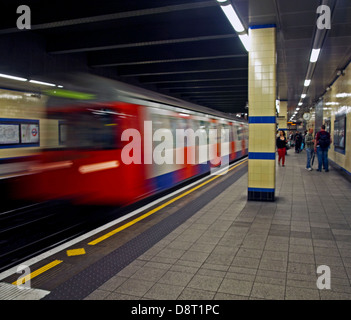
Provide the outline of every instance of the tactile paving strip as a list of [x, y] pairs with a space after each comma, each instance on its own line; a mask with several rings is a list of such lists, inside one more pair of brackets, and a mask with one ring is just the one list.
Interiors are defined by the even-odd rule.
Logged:
[[79, 300], [83, 299], [116, 274], [161, 240], [193, 215], [247, 172], [247, 166], [244, 166], [221, 182], [215, 187], [208, 190], [202, 196], [195, 199], [185, 206], [136, 237], [90, 266], [59, 286], [43, 299], [46, 300]]
[[37, 289], [23, 288], [21, 289], [17, 286], [11, 284], [5, 283], [0, 283], [0, 300], [37, 300], [49, 294], [49, 291]]

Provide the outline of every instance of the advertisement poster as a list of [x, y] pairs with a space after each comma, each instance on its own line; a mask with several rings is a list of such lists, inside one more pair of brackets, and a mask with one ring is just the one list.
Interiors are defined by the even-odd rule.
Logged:
[[37, 124], [21, 124], [21, 142], [24, 143], [39, 143], [39, 125]]
[[17, 144], [20, 142], [19, 139], [19, 125], [17, 124], [0, 124], [0, 145], [13, 144]]

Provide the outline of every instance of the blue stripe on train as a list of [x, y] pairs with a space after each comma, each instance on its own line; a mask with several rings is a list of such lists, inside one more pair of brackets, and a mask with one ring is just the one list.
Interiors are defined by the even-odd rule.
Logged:
[[[150, 179], [150, 186], [153, 186], [154, 190], [160, 191], [163, 190], [170, 188], [184, 181], [184, 169], [178, 169], [180, 170], [173, 171]], [[199, 175], [204, 174], [210, 171], [211, 166], [210, 165], [210, 160], [206, 163], [196, 165], [196, 175]], [[244, 154], [241, 149], [235, 153], [235, 159], [237, 159], [243, 156], [248, 154], [248, 149], [246, 148]]]
[[241, 158], [242, 157], [248, 154], [248, 148], [245, 148], [245, 150], [243, 154], [242, 150], [236, 151], [235, 159]]
[[[155, 189], [159, 191], [167, 189], [172, 187], [184, 181], [184, 169], [181, 169], [164, 174], [163, 174], [150, 179], [151, 181], [150, 185], [153, 185]], [[195, 175], [200, 175], [210, 171], [210, 164], [208, 161], [208, 163], [196, 165]]]
[[198, 165], [199, 169], [198, 169], [199, 171], [198, 172], [199, 174], [203, 174], [210, 171], [210, 162], [208, 161], [209, 162]]
[[162, 190], [167, 189], [175, 185], [176, 181], [175, 180], [176, 175], [176, 171], [173, 171], [153, 178], [155, 181], [155, 185], [157, 190]]

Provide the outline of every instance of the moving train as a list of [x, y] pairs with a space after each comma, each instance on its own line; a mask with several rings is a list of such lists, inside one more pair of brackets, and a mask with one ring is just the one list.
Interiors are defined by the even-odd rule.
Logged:
[[237, 120], [217, 111], [120, 82], [91, 75], [78, 75], [62, 81], [62, 87], [44, 91], [49, 97], [46, 108], [51, 130], [58, 130], [58, 143], [56, 147], [41, 150], [37, 162], [30, 167], [30, 174], [17, 179], [16, 189], [20, 189], [23, 197], [38, 201], [61, 198], [72, 199], [76, 204], [117, 205], [129, 204], [173, 187], [193, 178], [210, 172], [213, 167], [221, 166], [225, 158], [231, 162], [247, 155], [248, 139], [248, 126], [246, 122]]

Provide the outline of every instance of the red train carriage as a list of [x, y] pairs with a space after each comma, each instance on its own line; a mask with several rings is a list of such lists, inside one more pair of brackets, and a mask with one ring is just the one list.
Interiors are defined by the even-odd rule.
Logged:
[[[227, 118], [219, 112], [110, 80], [96, 77], [85, 77], [82, 84], [73, 86], [90, 93], [89, 99], [83, 100], [84, 95], [76, 95], [76, 99], [72, 99], [73, 94], [69, 94], [69, 100], [61, 92], [57, 98], [57, 91], [48, 93], [55, 96], [48, 101], [48, 117], [52, 126], [58, 131], [59, 144], [57, 148], [44, 150], [37, 164], [31, 168], [33, 174], [23, 177], [15, 187], [20, 188], [22, 197], [40, 200], [63, 198], [70, 198], [76, 203], [113, 205], [130, 203], [172, 187], [186, 180], [210, 171], [211, 167], [220, 165], [226, 155], [232, 161], [247, 154], [247, 124]], [[191, 139], [187, 136], [179, 145], [177, 137], [180, 129], [197, 135]], [[210, 130], [217, 130], [217, 140], [211, 140], [209, 134]], [[198, 156], [206, 148], [206, 158]], [[182, 156], [184, 161], [179, 161]]]

